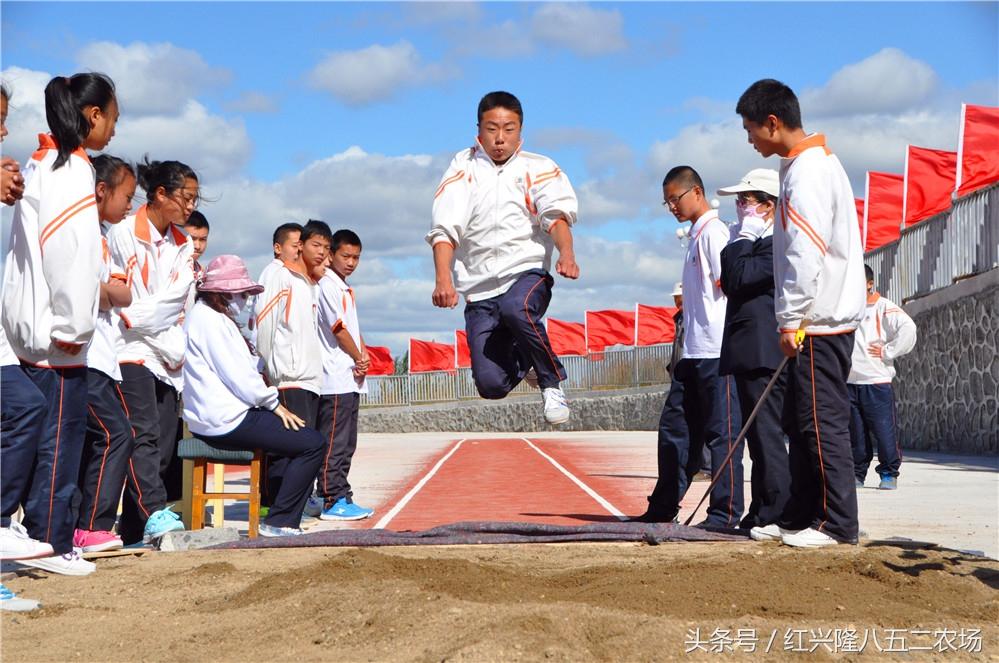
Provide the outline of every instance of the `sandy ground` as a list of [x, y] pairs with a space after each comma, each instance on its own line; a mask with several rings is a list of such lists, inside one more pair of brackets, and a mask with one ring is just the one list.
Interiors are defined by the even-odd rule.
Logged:
[[[33, 572], [5, 581], [14, 591], [45, 602], [35, 613], [2, 613], [2, 661], [627, 661], [732, 659], [709, 649], [720, 647], [744, 660], [802, 660], [792, 649], [817, 647], [808, 660], [999, 660], [999, 562], [938, 548], [894, 542], [808, 551], [761, 543], [601, 544], [430, 547], [359, 549], [324, 548], [148, 554], [100, 559], [98, 572], [86, 578], [72, 578]], [[863, 649], [862, 653], [829, 653], [838, 648]], [[888, 654], [891, 649], [908, 649], [910, 654]]]

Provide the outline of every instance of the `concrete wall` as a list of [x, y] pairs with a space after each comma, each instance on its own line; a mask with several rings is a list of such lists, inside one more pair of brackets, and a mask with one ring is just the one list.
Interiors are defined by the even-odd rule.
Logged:
[[475, 400], [432, 405], [392, 408], [365, 408], [360, 411], [359, 430], [366, 433], [443, 432], [486, 432], [490, 431], [531, 432], [550, 430], [571, 431], [604, 430], [656, 430], [665, 398], [665, 385], [625, 391], [574, 393], [568, 393], [572, 413], [569, 423], [559, 426], [551, 426], [543, 420], [541, 396], [513, 397], [498, 401]]
[[982, 454], [999, 452], [999, 269], [995, 269], [904, 304], [903, 308], [914, 320], [918, 329], [918, 340], [914, 350], [896, 362], [897, 375], [894, 382], [902, 441], [904, 448]]

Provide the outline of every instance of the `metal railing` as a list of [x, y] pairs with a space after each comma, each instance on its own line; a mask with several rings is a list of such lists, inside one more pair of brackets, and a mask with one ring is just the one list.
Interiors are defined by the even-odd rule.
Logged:
[[[609, 350], [587, 356], [563, 356], [559, 358], [566, 370], [567, 380], [561, 384], [565, 391], [582, 391], [626, 388], [667, 383], [670, 379], [666, 370], [672, 351], [672, 343], [648, 346]], [[374, 376], [367, 378], [368, 393], [361, 397], [361, 407], [394, 406], [479, 399], [470, 368], [461, 368], [454, 371], [439, 371], [387, 376]], [[510, 396], [525, 396], [536, 392], [523, 381], [511, 392]]]
[[950, 209], [902, 231], [899, 239], [869, 252], [865, 256], [865, 262], [874, 269], [877, 289], [890, 300], [900, 303], [950, 285], [961, 278], [984, 272], [999, 266], [999, 183], [958, 199]]

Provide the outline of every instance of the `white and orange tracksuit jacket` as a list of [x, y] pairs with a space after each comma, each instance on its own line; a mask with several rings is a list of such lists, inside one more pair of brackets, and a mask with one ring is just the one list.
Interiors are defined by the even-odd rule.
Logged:
[[[88, 344], [93, 336], [98, 312], [101, 261], [101, 237], [95, 197], [95, 173], [83, 148], [77, 149], [59, 169], [51, 169], [58, 154], [56, 141], [50, 135], [39, 135], [39, 147], [24, 169], [25, 187], [23, 198], [15, 204], [12, 231], [4, 270], [2, 323], [13, 351], [21, 361], [44, 367], [78, 367], [86, 365]], [[54, 345], [55, 341], [83, 347], [77, 355], [68, 354]]]
[[[895, 375], [894, 360], [912, 350], [917, 340], [917, 328], [911, 317], [895, 304], [882, 296], [875, 294], [866, 305], [864, 317], [856, 332], [852, 357], [852, 364], [847, 383], [864, 385], [890, 383]], [[875, 358], [868, 353], [869, 346], [875, 343], [882, 346], [882, 358]]]
[[550, 269], [554, 243], [550, 236], [551, 228], [563, 218], [571, 227], [576, 221], [578, 205], [576, 197], [568, 178], [550, 158], [519, 150], [503, 165], [496, 165], [477, 142], [474, 147], [461, 151], [454, 157], [435, 194], [432, 213], [432, 228], [425, 238], [428, 243], [450, 242], [455, 248], [455, 288], [471, 303], [504, 294], [522, 272], [537, 268]]
[[258, 351], [264, 363], [265, 374], [271, 384], [280, 389], [297, 388], [320, 394], [323, 371], [323, 360], [317, 320], [316, 301], [316, 285], [303, 271], [283, 265], [270, 270], [261, 284], [266, 289], [259, 295], [256, 314]]
[[855, 330], [863, 317], [866, 291], [861, 241], [852, 188], [840, 161], [826, 148], [824, 135], [814, 133], [798, 144], [780, 163], [780, 193], [774, 235], [775, 311], [780, 331], [796, 331], [803, 326], [809, 336], [845, 333]]

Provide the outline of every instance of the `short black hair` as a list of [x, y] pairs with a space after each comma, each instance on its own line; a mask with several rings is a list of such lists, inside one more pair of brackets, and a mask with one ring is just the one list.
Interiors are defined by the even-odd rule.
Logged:
[[204, 214], [199, 211], [195, 210], [190, 215], [185, 223], [185, 227], [193, 227], [193, 228], [210, 230], [210, 226], [208, 221]]
[[301, 237], [301, 242], [305, 242], [314, 236], [319, 236], [332, 244], [333, 234], [328, 224], [323, 221], [311, 219], [303, 226]]
[[874, 281], [874, 271], [870, 265], [865, 265], [864, 270], [865, 268], [865, 275], [867, 281]]
[[742, 94], [737, 103], [736, 113], [748, 120], [757, 124], [763, 124], [769, 115], [773, 115], [782, 122], [787, 129], [800, 129], [802, 125], [800, 108], [798, 100], [794, 92], [785, 84], [774, 79], [763, 79], [754, 83]]
[[339, 229], [332, 235], [331, 248], [335, 253], [342, 245], [356, 246], [361, 250], [363, 247], [360, 238], [355, 232], [349, 229]]
[[302, 232], [303, 228], [299, 223], [292, 222], [282, 224], [276, 228], [273, 234], [273, 244], [283, 245], [287, 240], [289, 235], [293, 232]]
[[126, 172], [135, 177], [135, 172], [133, 166], [128, 162], [118, 157], [108, 154], [101, 154], [91, 158], [91, 163], [95, 171], [95, 181], [99, 183], [103, 182], [109, 189], [113, 190], [124, 180]]
[[515, 112], [518, 116], [522, 126], [524, 118], [521, 102], [513, 94], [503, 91], [494, 91], [483, 96], [479, 103], [477, 113], [477, 122], [481, 123], [484, 113], [497, 108], [503, 108]]
[[703, 181], [696, 170], [689, 166], [685, 165], [680, 165], [669, 170], [664, 178], [662, 186], [664, 187], [673, 182], [677, 182], [681, 185], [689, 188], [695, 186], [699, 187], [703, 193], [704, 189]]

